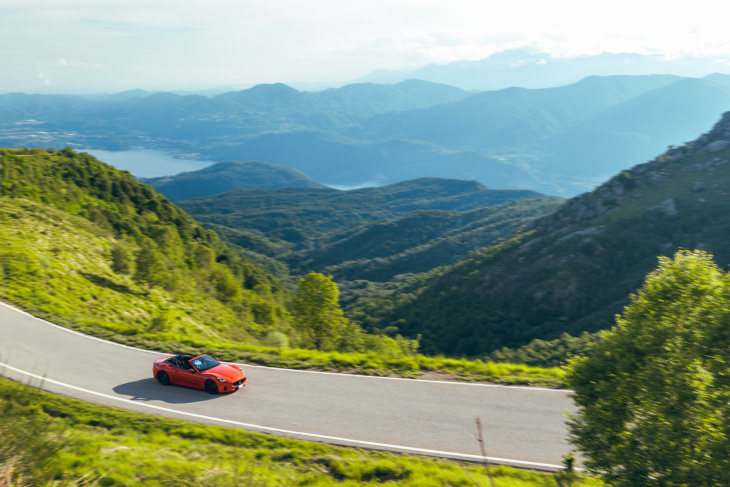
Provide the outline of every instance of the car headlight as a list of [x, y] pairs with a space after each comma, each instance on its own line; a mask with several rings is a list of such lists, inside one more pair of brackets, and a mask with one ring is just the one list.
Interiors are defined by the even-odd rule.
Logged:
[[217, 380], [220, 382], [225, 383], [226, 381], [226, 380], [220, 377], [217, 377]]

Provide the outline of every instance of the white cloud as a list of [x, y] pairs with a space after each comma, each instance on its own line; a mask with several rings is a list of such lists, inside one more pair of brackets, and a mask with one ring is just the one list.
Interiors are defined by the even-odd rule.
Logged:
[[77, 68], [100, 69], [104, 66], [100, 64], [92, 64], [84, 62], [70, 62], [64, 58], [60, 58], [57, 64], [63, 67]]

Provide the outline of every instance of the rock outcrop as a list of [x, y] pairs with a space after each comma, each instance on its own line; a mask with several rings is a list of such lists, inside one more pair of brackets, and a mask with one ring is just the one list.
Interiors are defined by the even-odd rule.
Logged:
[[[676, 163], [689, 156], [706, 153], [714, 153], [730, 147], [730, 112], [726, 112], [710, 132], [702, 135], [696, 140], [677, 147], [671, 146], [665, 153], [646, 163], [638, 165], [617, 175], [591, 192], [584, 193], [567, 201], [554, 213], [536, 220], [528, 226], [528, 230], [535, 229], [545, 230], [551, 233], [569, 231], [568, 227], [612, 210], [640, 193], [641, 186], [661, 184], [673, 171], [677, 170]], [[703, 164], [690, 166], [694, 169], [706, 169], [712, 172], [712, 167], [729, 162], [724, 159], [717, 157]], [[673, 200], [667, 200], [657, 207], [650, 209], [659, 209], [669, 215], [677, 215]], [[705, 183], [697, 181], [691, 189], [695, 191], [704, 191]]]

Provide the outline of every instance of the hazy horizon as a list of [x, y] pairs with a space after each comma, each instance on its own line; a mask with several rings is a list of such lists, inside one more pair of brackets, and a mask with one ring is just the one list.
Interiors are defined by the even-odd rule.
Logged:
[[411, 71], [428, 66], [484, 59], [495, 53], [518, 48], [534, 49], [557, 59], [605, 53], [635, 53], [661, 56], [671, 60], [684, 56], [705, 58], [716, 64], [718, 72], [730, 72], [730, 51], [721, 14], [726, 5], [717, 0], [699, 0], [691, 5], [618, 1], [601, 10], [578, 0], [562, 0], [558, 3], [523, 0], [495, 6], [476, 0], [445, 3], [434, 0], [378, 0], [357, 5], [329, 0], [265, 2], [254, 0], [244, 3], [220, 0], [204, 3], [182, 0], [172, 4], [163, 0], [93, 2], [89, 0], [72, 0], [60, 6], [51, 0], [7, 0], [0, 9], [5, 24], [0, 34], [0, 61], [5, 68], [0, 84], [0, 92], [51, 93], [113, 93], [137, 88], [148, 90], [200, 90], [224, 87], [240, 89], [257, 84], [279, 82], [302, 87], [341, 86], [380, 71]]

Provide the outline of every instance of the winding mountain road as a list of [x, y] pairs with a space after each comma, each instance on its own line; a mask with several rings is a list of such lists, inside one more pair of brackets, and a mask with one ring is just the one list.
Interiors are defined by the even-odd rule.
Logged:
[[564, 412], [575, 410], [569, 391], [450, 382], [382, 378], [279, 369], [241, 364], [248, 376], [248, 386], [232, 394], [210, 395], [205, 392], [175, 386], [163, 387], [152, 378], [152, 362], [160, 353], [128, 347], [81, 334], [52, 324], [0, 303], [0, 373], [8, 377], [82, 400], [158, 415], [275, 434], [288, 437], [336, 444], [468, 460], [480, 460], [478, 443], [474, 440], [476, 416], [482, 419], [487, 452], [494, 463], [549, 470], [559, 468], [561, 457], [569, 451]]

